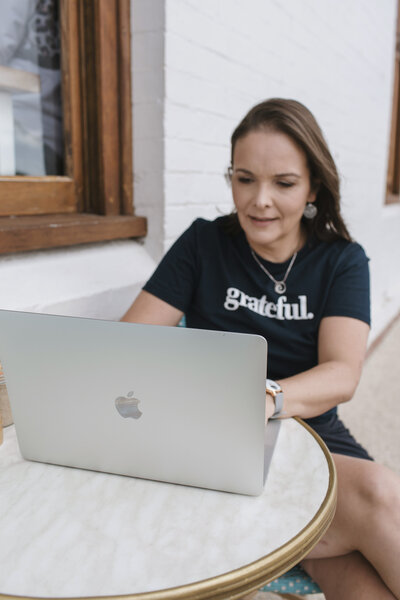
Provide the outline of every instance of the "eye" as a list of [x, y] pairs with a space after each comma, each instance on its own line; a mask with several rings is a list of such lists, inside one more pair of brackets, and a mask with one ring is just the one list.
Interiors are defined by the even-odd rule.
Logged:
[[243, 184], [248, 184], [252, 182], [253, 180], [251, 178], [243, 176], [239, 176], [238, 179], [239, 182]]
[[281, 187], [285, 188], [289, 188], [295, 185], [294, 184], [293, 182], [282, 181], [278, 181], [277, 184]]

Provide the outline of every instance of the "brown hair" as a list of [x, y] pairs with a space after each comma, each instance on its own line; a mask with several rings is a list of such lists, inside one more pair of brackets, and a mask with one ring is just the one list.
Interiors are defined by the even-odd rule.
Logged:
[[[351, 237], [340, 212], [340, 188], [339, 177], [335, 163], [319, 126], [313, 115], [304, 105], [297, 101], [289, 99], [272, 98], [253, 107], [234, 130], [231, 139], [231, 165], [233, 166], [234, 151], [237, 140], [245, 136], [252, 131], [265, 128], [286, 134], [303, 150], [307, 158], [312, 187], [317, 190], [315, 205], [319, 211], [314, 219], [302, 219], [309, 235], [313, 234], [319, 239], [325, 241], [332, 241], [341, 238], [351, 241]], [[235, 228], [240, 227], [237, 216], [234, 212], [230, 217], [230, 225]]]

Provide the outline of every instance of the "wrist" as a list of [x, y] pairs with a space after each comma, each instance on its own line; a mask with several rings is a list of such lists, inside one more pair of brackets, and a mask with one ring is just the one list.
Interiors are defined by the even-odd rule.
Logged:
[[266, 378], [266, 395], [270, 397], [272, 401], [274, 409], [272, 413], [269, 418], [278, 418], [284, 414], [283, 410], [284, 394], [282, 389], [279, 383], [273, 380]]
[[266, 393], [265, 408], [265, 415], [266, 421], [273, 417], [275, 410], [275, 403], [273, 398], [270, 394]]

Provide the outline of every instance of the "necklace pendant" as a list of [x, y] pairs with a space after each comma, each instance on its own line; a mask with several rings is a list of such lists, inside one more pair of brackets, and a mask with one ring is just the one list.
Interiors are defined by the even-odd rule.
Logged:
[[286, 289], [286, 284], [282, 281], [278, 281], [277, 283], [276, 281], [274, 288], [276, 293], [281, 294], [285, 293]]
[[258, 265], [264, 272], [270, 280], [274, 282], [274, 289], [276, 293], [281, 294], [285, 293], [287, 288], [286, 287], [286, 281], [295, 261], [298, 253], [296, 252], [294, 253], [287, 269], [284, 277], [282, 281], [277, 281], [271, 274], [265, 266], [260, 262], [252, 248], [250, 246], [251, 255], [252, 253], [253, 258]]

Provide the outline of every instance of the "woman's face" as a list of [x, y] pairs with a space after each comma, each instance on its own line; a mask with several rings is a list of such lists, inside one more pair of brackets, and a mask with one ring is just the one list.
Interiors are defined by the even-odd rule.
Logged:
[[281, 132], [266, 129], [252, 131], [244, 137], [237, 140], [234, 150], [232, 180], [232, 192], [240, 224], [251, 247], [260, 255], [274, 262], [284, 262], [305, 243], [305, 236], [301, 224], [302, 214], [307, 203], [315, 201], [316, 194], [311, 188], [310, 176], [305, 153], [289, 136]]

